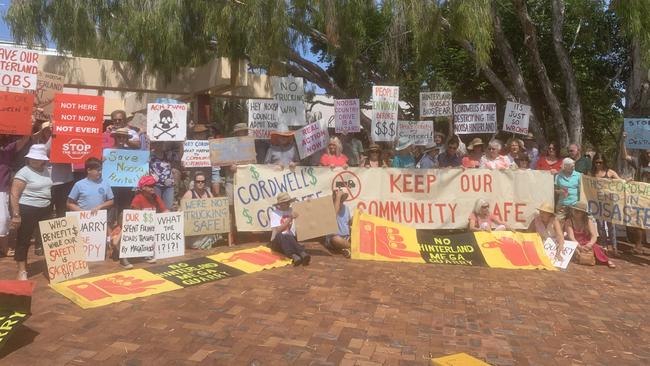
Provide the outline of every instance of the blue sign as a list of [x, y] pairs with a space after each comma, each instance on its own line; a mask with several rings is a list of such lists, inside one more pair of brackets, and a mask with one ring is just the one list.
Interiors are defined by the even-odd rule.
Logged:
[[624, 130], [627, 135], [625, 142], [625, 147], [632, 149], [650, 149], [650, 118], [624, 118]]
[[107, 180], [110, 186], [115, 187], [136, 187], [139, 180], [142, 176], [149, 174], [149, 151], [140, 150], [118, 149], [104, 149], [103, 154], [104, 160], [102, 177]]

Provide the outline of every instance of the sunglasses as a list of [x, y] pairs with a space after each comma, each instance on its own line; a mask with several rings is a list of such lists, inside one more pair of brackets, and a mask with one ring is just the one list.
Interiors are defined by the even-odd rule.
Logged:
[[198, 184], [200, 183], [204, 183], [207, 181], [203, 180], [195, 180], [194, 182]]

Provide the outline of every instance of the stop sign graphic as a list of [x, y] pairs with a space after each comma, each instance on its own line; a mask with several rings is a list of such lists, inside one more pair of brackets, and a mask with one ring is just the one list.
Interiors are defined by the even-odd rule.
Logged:
[[90, 154], [92, 147], [90, 144], [88, 144], [82, 139], [75, 138], [70, 140], [62, 145], [62, 150], [63, 154], [68, 156], [70, 159], [77, 160], [82, 159], [89, 154]]

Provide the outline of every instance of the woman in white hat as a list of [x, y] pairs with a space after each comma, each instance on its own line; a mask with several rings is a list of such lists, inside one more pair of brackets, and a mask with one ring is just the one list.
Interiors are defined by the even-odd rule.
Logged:
[[534, 217], [529, 226], [528, 232], [537, 233], [539, 234], [543, 242], [550, 238], [556, 243], [557, 248], [555, 261], [562, 261], [562, 253], [564, 246], [564, 235], [561, 224], [556, 217], [554, 208], [552, 204], [545, 202], [537, 208], [538, 213]]
[[471, 152], [467, 156], [463, 157], [462, 162], [462, 166], [465, 168], [479, 168], [481, 160], [483, 156], [483, 141], [478, 137], [473, 139], [470, 143], [467, 148]]
[[396, 154], [393, 158], [391, 163], [391, 167], [398, 168], [415, 168], [416, 163], [412, 153], [413, 142], [406, 137], [400, 137], [395, 148]]
[[36, 239], [37, 243], [41, 242], [39, 227], [39, 222], [48, 218], [50, 213], [52, 179], [46, 165], [49, 159], [46, 153], [46, 146], [42, 144], [31, 145], [29, 152], [25, 157], [28, 164], [17, 172], [12, 183], [11, 192], [12, 228], [17, 229], [17, 240], [14, 258], [17, 264], [18, 271], [17, 280], [27, 280], [26, 264], [28, 251], [32, 235], [36, 230]]

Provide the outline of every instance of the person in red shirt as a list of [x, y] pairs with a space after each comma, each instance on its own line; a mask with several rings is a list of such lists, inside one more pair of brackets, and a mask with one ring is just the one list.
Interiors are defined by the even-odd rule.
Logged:
[[341, 167], [348, 168], [348, 157], [342, 153], [343, 148], [341, 143], [338, 137], [332, 137], [329, 142], [327, 152], [321, 156], [320, 163], [321, 166], [328, 166], [332, 168], [337, 167]]
[[154, 188], [156, 181], [154, 177], [150, 175], [146, 175], [141, 178], [138, 183], [139, 192], [136, 194], [131, 203], [131, 209], [148, 210], [154, 210], [158, 213], [163, 213], [169, 211], [160, 197], [155, 193]]
[[542, 155], [539, 159], [537, 163], [536, 169], [549, 171], [554, 175], [562, 169], [562, 160], [559, 154], [558, 148], [554, 143], [550, 143], [546, 149], [546, 153]]

